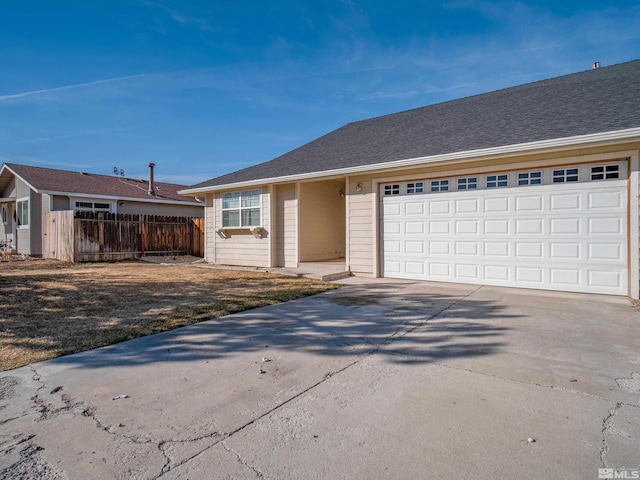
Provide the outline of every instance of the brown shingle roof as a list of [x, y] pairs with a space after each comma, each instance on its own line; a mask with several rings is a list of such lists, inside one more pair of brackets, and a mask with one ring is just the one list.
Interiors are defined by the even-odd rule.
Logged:
[[195, 203], [193, 197], [180, 195], [176, 192], [186, 187], [182, 185], [160, 182], [154, 182], [155, 188], [155, 195], [149, 195], [148, 190], [148, 180], [143, 180], [81, 172], [70, 171], [8, 163], [4, 164], [40, 192], [55, 192], [86, 195], [97, 195], [118, 198], [132, 198], [144, 201], [154, 200], [158, 201]]

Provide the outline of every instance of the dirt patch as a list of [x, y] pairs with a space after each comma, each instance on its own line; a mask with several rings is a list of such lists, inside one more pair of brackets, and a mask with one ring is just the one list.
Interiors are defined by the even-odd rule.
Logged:
[[87, 350], [199, 322], [208, 319], [262, 306], [270, 305], [336, 288], [337, 285], [313, 280], [256, 272], [219, 270], [186, 265], [160, 265], [133, 261], [108, 264], [66, 264], [53, 261], [36, 260], [21, 262], [10, 262], [11, 266], [3, 268], [0, 274], [0, 370], [12, 369], [38, 361]]

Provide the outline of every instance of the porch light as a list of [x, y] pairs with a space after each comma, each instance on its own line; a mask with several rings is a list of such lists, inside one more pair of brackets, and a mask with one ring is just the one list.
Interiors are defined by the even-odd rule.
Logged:
[[360, 192], [359, 193], [363, 191], [363, 187], [362, 183], [357, 183], [356, 188], [356, 192]]

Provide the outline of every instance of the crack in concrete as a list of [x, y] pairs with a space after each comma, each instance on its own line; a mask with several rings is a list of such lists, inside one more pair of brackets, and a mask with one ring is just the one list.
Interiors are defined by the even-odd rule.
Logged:
[[602, 428], [602, 445], [600, 449], [600, 459], [604, 468], [608, 467], [606, 457], [609, 451], [609, 447], [607, 443], [607, 432], [610, 428], [613, 418], [617, 415], [618, 411], [622, 406], [624, 404], [616, 403], [614, 407], [608, 411], [608, 415], [603, 419]]
[[[185, 444], [197, 442], [209, 438], [220, 437], [221, 439], [225, 437], [226, 433], [214, 431], [198, 437], [180, 440], [171, 439], [169, 440], [164, 440], [158, 443], [158, 449], [165, 459], [165, 464], [162, 468], [160, 474], [157, 478], [167, 473], [171, 470], [195, 457], [193, 456], [186, 460], [172, 465], [173, 460], [167, 449], [172, 444]], [[196, 455], [220, 442], [222, 440], [218, 440], [201, 451], [196, 453]]]
[[251, 469], [255, 473], [257, 478], [262, 479], [266, 478], [265, 474], [258, 469], [243, 460], [239, 453], [229, 447], [222, 441], [221, 443], [224, 449], [228, 452], [232, 453], [236, 456], [239, 463], [246, 467]]
[[[221, 443], [226, 450], [236, 455], [239, 462], [256, 472], [259, 478], [265, 478], [264, 474], [250, 465], [246, 464], [238, 453], [228, 447], [224, 442], [243, 430], [249, 427], [265, 417], [271, 417], [276, 411], [322, 384], [332, 378], [359, 363], [364, 358], [377, 352], [397, 339], [405, 336], [417, 329], [423, 326], [430, 320], [438, 316], [475, 293], [483, 287], [479, 286], [467, 295], [461, 297], [424, 319], [416, 321], [416, 318], [406, 319], [402, 327], [396, 328], [394, 332], [379, 343], [372, 345], [378, 345], [374, 349], [355, 356], [355, 360], [338, 371], [326, 373], [324, 377], [319, 381], [264, 413], [260, 415], [231, 432], [221, 437], [220, 441], [208, 446], [200, 451], [178, 463], [171, 468], [173, 469], [186, 464], [195, 458], [201, 455], [208, 450]], [[287, 331], [271, 326], [262, 326], [264, 328], [282, 331], [296, 335], [297, 333]], [[165, 475], [170, 470], [165, 470], [166, 466], [156, 480]], [[405, 326], [415, 324], [409, 328]]]
[[[436, 362], [431, 362], [425, 361], [425, 363], [429, 363], [436, 366], [453, 370], [466, 372], [498, 379], [516, 383], [550, 389], [596, 399], [611, 403], [612, 402], [616, 402], [623, 406], [639, 408], [640, 405], [626, 402], [619, 402], [610, 398], [573, 389], [571, 389], [556, 385], [543, 384], [535, 382], [530, 382], [523, 380], [515, 379], [498, 375], [464, 368], [456, 367], [449, 365]], [[391, 353], [394, 355], [400, 357], [405, 357], [406, 355], [398, 353]]]

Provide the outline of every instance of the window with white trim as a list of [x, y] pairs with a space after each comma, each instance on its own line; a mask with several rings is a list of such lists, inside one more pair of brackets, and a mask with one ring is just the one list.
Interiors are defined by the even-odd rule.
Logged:
[[224, 193], [222, 197], [222, 227], [253, 227], [260, 226], [261, 222], [261, 218], [260, 197], [261, 191], [258, 189], [248, 191]]
[[431, 181], [431, 192], [442, 192], [449, 191], [449, 180], [435, 180]]
[[538, 171], [536, 172], [519, 172], [517, 175], [517, 182], [518, 186], [531, 185], [540, 185], [542, 182], [542, 172]]
[[8, 214], [7, 207], [8, 206], [4, 205], [2, 207], [2, 221], [5, 226], [8, 222]]
[[22, 200], [18, 200], [16, 203], [16, 218], [17, 226], [28, 227], [29, 225], [29, 199]]
[[620, 178], [620, 165], [607, 165], [605, 166], [597, 166], [591, 167], [591, 180], [617, 179]]
[[423, 193], [424, 189], [424, 183], [422, 182], [415, 182], [413, 183], [408, 183], [407, 186], [407, 194], [412, 194]]
[[568, 168], [566, 169], [553, 169], [553, 183], [557, 183], [576, 182], [579, 180], [579, 168]]
[[111, 204], [109, 203], [90, 202], [76, 201], [75, 204], [75, 210], [78, 211], [103, 212], [109, 213], [111, 210]]
[[385, 185], [384, 188], [384, 194], [385, 196], [392, 195], [399, 195], [400, 193], [400, 185], [398, 184], [394, 184], [390, 185]]
[[477, 177], [469, 177], [465, 178], [459, 178], [457, 182], [457, 186], [458, 190], [468, 190], [477, 189]]
[[508, 174], [499, 174], [497, 175], [487, 175], [486, 180], [486, 188], [493, 188], [508, 187]]

